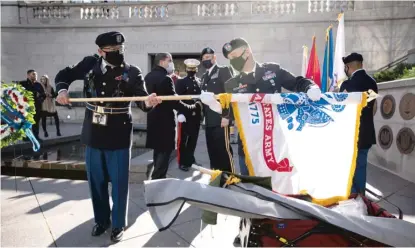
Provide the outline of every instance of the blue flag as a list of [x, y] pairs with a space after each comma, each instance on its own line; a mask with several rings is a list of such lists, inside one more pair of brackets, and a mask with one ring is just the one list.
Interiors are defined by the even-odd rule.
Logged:
[[321, 87], [322, 92], [326, 92], [329, 91], [334, 79], [333, 70], [334, 64], [333, 57], [334, 59], [333, 42], [332, 26], [331, 26], [327, 29], [326, 34], [325, 51], [324, 58], [322, 74], [322, 78]]

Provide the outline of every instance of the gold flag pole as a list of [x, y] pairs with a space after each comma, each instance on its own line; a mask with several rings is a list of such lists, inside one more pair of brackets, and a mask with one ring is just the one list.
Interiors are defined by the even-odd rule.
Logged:
[[[99, 98], [101, 97], [95, 98], [70, 98], [69, 101], [72, 102], [119, 102], [140, 101], [144, 101], [148, 100], [148, 96], [140, 96], [138, 97], [105, 97]], [[189, 100], [200, 99], [200, 95], [170, 95], [168, 96], [156, 96], [163, 101], [176, 100]], [[380, 96], [378, 94], [371, 90], [370, 90], [366, 93], [368, 93], [368, 101], [369, 103], [371, 101]], [[215, 99], [219, 99], [219, 95], [215, 95]]]
[[[148, 100], [148, 96], [140, 96], [138, 97], [108, 97], [88, 98], [70, 98], [69, 101], [72, 102], [119, 102], [140, 101], [144, 101]], [[174, 100], [188, 100], [199, 99], [201, 95], [171, 95], [169, 96], [156, 96], [163, 101]], [[215, 97], [218, 98], [218, 96]]]

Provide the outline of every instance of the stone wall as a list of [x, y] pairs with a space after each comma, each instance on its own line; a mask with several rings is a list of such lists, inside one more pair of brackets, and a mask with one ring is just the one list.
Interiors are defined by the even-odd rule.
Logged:
[[[221, 53], [221, 47], [227, 41], [237, 36], [245, 37], [250, 43], [258, 61], [278, 61], [284, 67], [296, 74], [301, 73], [302, 45], [311, 46], [311, 39], [314, 34], [317, 38], [317, 49], [321, 65], [323, 61], [325, 32], [330, 23], [337, 29], [336, 19], [340, 9], [345, 10], [346, 52], [356, 51], [362, 53], [365, 59], [365, 67], [369, 70], [374, 70], [404, 55], [415, 46], [415, 17], [415, 9], [412, 1], [280, 1], [271, 6], [270, 2], [244, 1], [198, 1], [144, 2], [108, 4], [74, 4], [36, 5], [32, 4], [19, 6], [2, 1], [1, 32], [1, 79], [7, 81], [24, 79], [27, 68], [34, 68], [41, 74], [47, 74], [53, 79], [58, 71], [68, 65], [76, 64], [86, 55], [93, 54], [97, 49], [94, 43], [96, 37], [99, 33], [112, 30], [118, 30], [124, 33], [127, 39], [127, 60], [141, 67], [144, 73], [150, 71], [149, 54], [166, 51], [176, 54], [199, 54], [204, 47], [211, 46], [218, 52], [219, 63], [228, 64]], [[72, 90], [81, 90], [81, 84], [78, 80], [73, 86]], [[346, 3], [339, 7], [337, 3]]]
[[373, 164], [400, 176], [410, 181], [415, 182], [415, 134], [415, 78], [409, 79], [382, 83], [378, 84], [380, 98], [377, 99], [374, 115], [376, 135], [377, 137], [377, 145], [372, 147], [369, 153], [368, 161]]

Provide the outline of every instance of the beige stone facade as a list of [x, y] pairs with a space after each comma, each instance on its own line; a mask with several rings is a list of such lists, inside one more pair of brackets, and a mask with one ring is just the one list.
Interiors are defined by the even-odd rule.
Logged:
[[[33, 68], [41, 74], [47, 74], [53, 79], [58, 71], [68, 65], [76, 64], [86, 55], [96, 53], [95, 38], [99, 33], [112, 30], [118, 30], [124, 33], [127, 39], [127, 61], [137, 65], [146, 73], [151, 69], [150, 55], [158, 52], [167, 51], [173, 54], [182, 54], [197, 55], [206, 46], [212, 46], [218, 53], [219, 63], [228, 64], [221, 53], [221, 46], [227, 41], [238, 36], [244, 37], [250, 42], [257, 60], [262, 62], [271, 61], [276, 62], [296, 74], [301, 73], [302, 45], [311, 46], [312, 35], [317, 36], [317, 49], [321, 65], [323, 62], [325, 31], [331, 23], [336, 31], [337, 25], [335, 21], [340, 10], [345, 11], [346, 52], [359, 52], [364, 55], [366, 69], [375, 70], [404, 55], [415, 46], [415, 9], [413, 1], [237, 1], [180, 1], [95, 3], [36, 4], [32, 2], [19, 6], [14, 2], [2, 2], [1, 14], [1, 80], [24, 80], [26, 69]], [[73, 89], [81, 90], [81, 82], [76, 82]]]

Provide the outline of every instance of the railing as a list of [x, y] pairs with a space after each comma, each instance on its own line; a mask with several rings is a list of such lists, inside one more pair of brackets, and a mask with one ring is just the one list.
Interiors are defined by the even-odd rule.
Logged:
[[378, 72], [382, 71], [387, 70], [405, 61], [408, 59], [408, 54], [407, 54], [403, 56], [384, 66], [378, 69], [376, 72]]
[[209, 3], [197, 4], [197, 16], [234, 16], [238, 14], [238, 6], [237, 2], [230, 2], [226, 3]]
[[[310, 13], [337, 12], [354, 10], [354, 1], [346, 0], [312, 0], [306, 1], [284, 0], [253, 1], [243, 0], [220, 1], [216, 0], [210, 1], [198, 1], [193, 1], [96, 1], [62, 1], [38, 2], [28, 1], [25, 3], [18, 2], [20, 19], [29, 24], [34, 20], [40, 20], [44, 22], [62, 19], [81, 20], [96, 20], [139, 19], [142, 21], [154, 21], [168, 19], [173, 19], [179, 21], [187, 20], [190, 21], [200, 18], [207, 19], [233, 19], [246, 20], [251, 17], [256, 18], [263, 16], [267, 16], [271, 17], [276, 16], [291, 15], [299, 13], [304, 14]], [[2, 3], [3, 6], [7, 5]]]

